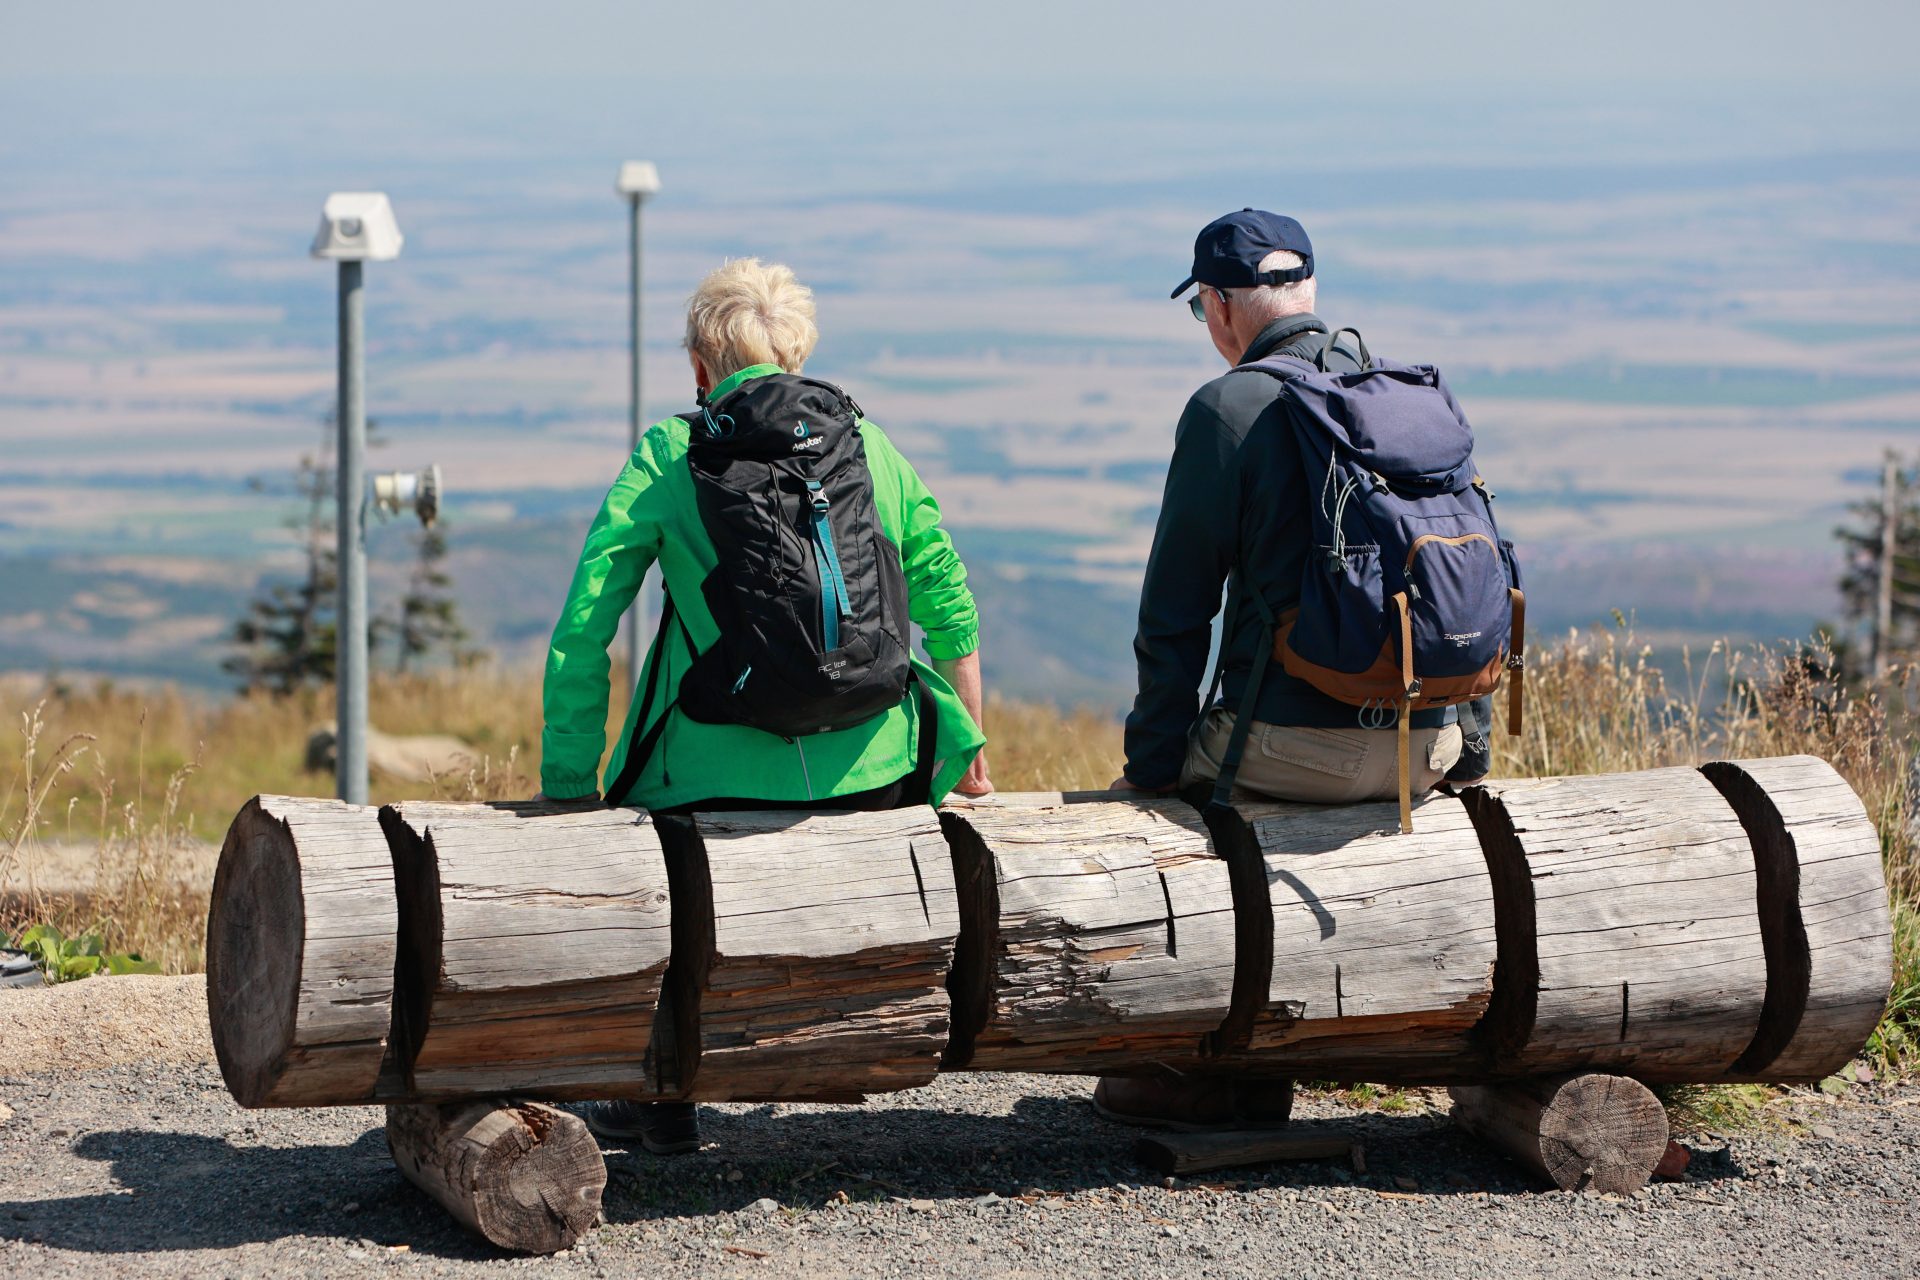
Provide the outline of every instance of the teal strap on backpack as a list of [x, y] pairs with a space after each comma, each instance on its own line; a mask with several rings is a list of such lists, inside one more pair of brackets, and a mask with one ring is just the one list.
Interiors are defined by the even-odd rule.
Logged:
[[829, 502], [818, 481], [808, 481], [807, 485], [812, 495], [812, 535], [814, 554], [822, 592], [822, 635], [823, 653], [839, 648], [839, 619], [851, 614], [849, 597], [828, 520]]

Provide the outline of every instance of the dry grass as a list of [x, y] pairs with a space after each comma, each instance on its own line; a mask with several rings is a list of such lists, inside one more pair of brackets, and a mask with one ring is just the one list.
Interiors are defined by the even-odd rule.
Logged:
[[[174, 973], [195, 969], [201, 958], [204, 904], [176, 871], [192, 841], [217, 841], [240, 804], [258, 792], [330, 793], [331, 779], [303, 770], [307, 734], [331, 718], [331, 691], [284, 699], [203, 700], [174, 690], [54, 689], [0, 683], [0, 713], [15, 724], [13, 779], [0, 785], [0, 930], [44, 918], [70, 930], [99, 924], [115, 949], [142, 951]], [[1521, 738], [1496, 740], [1496, 773], [1509, 776], [1625, 771], [1731, 757], [1809, 753], [1833, 762], [1860, 794], [1877, 825], [1896, 906], [1896, 985], [1888, 1016], [1871, 1048], [1884, 1066], [1920, 1058], [1920, 856], [1916, 856], [1908, 781], [1913, 745], [1905, 679], [1863, 692], [1842, 688], [1820, 652], [1712, 647], [1669, 684], [1624, 624], [1611, 632], [1573, 634], [1534, 649], [1528, 679], [1528, 725]], [[385, 678], [372, 691], [375, 724], [389, 733], [450, 733], [479, 748], [483, 761], [470, 771], [423, 785], [374, 781], [375, 801], [429, 793], [443, 798], [488, 799], [531, 795], [538, 780], [539, 698], [536, 678], [483, 667], [455, 678]], [[1120, 771], [1121, 733], [1117, 720], [1098, 714], [994, 699], [988, 713], [992, 776], [1000, 790], [1072, 790], [1104, 787]], [[85, 898], [47, 896], [34, 888], [35, 851], [48, 841], [86, 841], [93, 848], [94, 888]], [[610, 707], [610, 729], [617, 729], [623, 706]]]

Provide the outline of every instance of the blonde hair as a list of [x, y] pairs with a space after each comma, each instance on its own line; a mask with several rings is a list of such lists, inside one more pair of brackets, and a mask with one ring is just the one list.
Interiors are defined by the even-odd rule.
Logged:
[[[1264, 285], [1227, 289], [1236, 306], [1247, 307], [1261, 324], [1265, 324], [1284, 317], [1312, 311], [1315, 307], [1317, 288], [1315, 277], [1273, 286]], [[1298, 254], [1284, 250], [1275, 250], [1262, 259], [1258, 266], [1259, 271], [1282, 270], [1302, 266], [1305, 260]]]
[[729, 260], [706, 276], [688, 299], [685, 346], [699, 357], [716, 383], [749, 366], [770, 362], [791, 373], [801, 372], [818, 339], [812, 294], [784, 264], [764, 264], [755, 257]]

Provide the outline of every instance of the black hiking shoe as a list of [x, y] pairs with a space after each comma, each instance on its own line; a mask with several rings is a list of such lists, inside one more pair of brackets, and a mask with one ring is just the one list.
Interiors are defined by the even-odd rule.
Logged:
[[648, 1103], [619, 1100], [588, 1103], [579, 1111], [589, 1130], [598, 1137], [629, 1147], [636, 1141], [650, 1153], [658, 1155], [680, 1154], [697, 1150], [701, 1145], [695, 1104], [688, 1102]]

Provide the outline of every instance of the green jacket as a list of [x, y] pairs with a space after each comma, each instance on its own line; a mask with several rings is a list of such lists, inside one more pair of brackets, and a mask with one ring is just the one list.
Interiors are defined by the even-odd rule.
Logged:
[[[543, 792], [554, 799], [577, 798], [601, 789], [595, 774], [603, 752], [609, 695], [609, 646], [649, 566], [658, 561], [679, 618], [655, 643], [642, 670], [647, 676], [664, 661], [664, 678], [642, 736], [662, 714], [673, 714], [641, 776], [620, 803], [662, 809], [721, 796], [786, 801], [830, 798], [886, 786], [914, 767], [916, 698], [855, 727], [790, 741], [747, 726], [699, 723], [670, 709], [691, 656], [688, 641], [704, 652], [719, 636], [700, 587], [718, 559], [700, 518], [687, 459], [690, 426], [677, 416], [651, 427], [623, 469], [592, 524], [551, 642], [545, 675], [541, 778]], [[881, 525], [902, 554], [911, 621], [923, 630], [926, 653], [935, 660], [963, 657], [977, 648], [977, 614], [965, 570], [939, 520], [939, 507], [920, 478], [878, 427], [862, 419], [860, 427]], [[937, 804], [963, 775], [985, 739], [950, 686], [923, 663], [914, 662], [939, 709], [932, 797]], [[643, 679], [606, 769], [608, 781], [619, 775], [646, 687]], [[715, 387], [708, 399], [718, 399], [748, 379], [782, 372], [765, 363], [742, 370]]]

